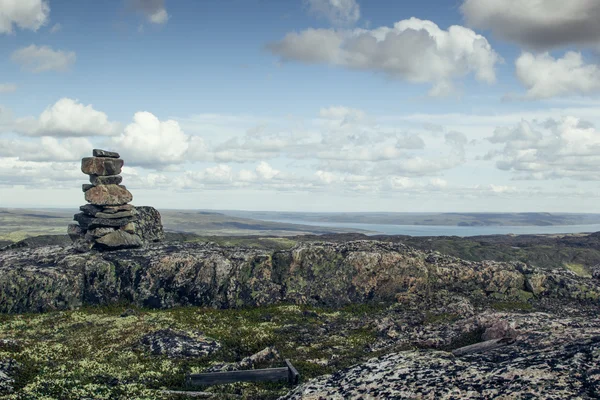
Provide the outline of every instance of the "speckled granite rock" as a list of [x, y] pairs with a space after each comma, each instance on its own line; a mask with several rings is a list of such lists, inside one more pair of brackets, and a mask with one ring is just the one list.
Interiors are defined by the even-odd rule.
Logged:
[[[339, 306], [355, 303], [387, 301], [403, 305], [408, 302], [422, 303], [433, 296], [446, 293], [442, 301], [448, 304], [455, 302], [457, 308], [469, 306], [460, 300], [467, 297], [471, 302], [501, 301], [523, 303], [534, 300], [580, 301], [598, 304], [600, 297], [600, 283], [594, 279], [576, 276], [568, 271], [539, 271], [522, 263], [484, 262], [468, 262], [434, 253], [424, 253], [399, 244], [370, 241], [357, 241], [344, 243], [304, 243], [290, 250], [276, 251], [218, 246], [210, 243], [152, 243], [144, 248], [78, 254], [73, 248], [56, 246], [0, 251], [0, 312], [46, 311], [76, 307], [84, 300], [86, 304], [108, 304], [120, 301], [146, 307], [163, 308], [188, 305], [197, 305], [224, 308], [273, 304], [280, 302], [332, 306]], [[535, 297], [524, 283], [533, 274], [544, 274], [546, 278], [545, 289]]]
[[267, 347], [259, 352], [244, 358], [240, 361], [235, 363], [221, 363], [213, 365], [201, 372], [217, 372], [243, 370], [254, 369], [257, 364], [271, 361], [281, 358], [279, 353], [274, 347]]
[[174, 358], [181, 357], [203, 357], [211, 354], [219, 350], [221, 346], [217, 341], [199, 334], [191, 334], [170, 329], [163, 329], [145, 335], [141, 340], [141, 344], [153, 355], [163, 355]]
[[11, 394], [14, 390], [14, 382], [15, 384], [14, 376], [19, 368], [19, 364], [15, 360], [11, 359], [2, 359], [0, 362], [0, 394]]
[[600, 397], [600, 321], [596, 319], [563, 317], [542, 313], [526, 314], [488, 314], [480, 317], [492, 320], [502, 319], [517, 327], [520, 333], [515, 344], [485, 353], [455, 357], [449, 352], [433, 350], [414, 350], [395, 353], [372, 359], [344, 370], [312, 380], [296, 388], [280, 400], [387, 399], [486, 399], [494, 398], [511, 399], [539, 398], [550, 399], [595, 399]]

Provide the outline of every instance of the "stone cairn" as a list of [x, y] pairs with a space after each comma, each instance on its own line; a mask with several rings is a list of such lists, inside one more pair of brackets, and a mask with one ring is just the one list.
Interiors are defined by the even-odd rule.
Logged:
[[83, 184], [82, 189], [85, 195], [85, 200], [89, 203], [80, 207], [80, 213], [74, 215], [74, 219], [79, 224], [71, 224], [68, 228], [68, 233], [73, 242], [76, 249], [80, 251], [87, 251], [91, 249], [106, 250], [142, 247], [145, 243], [159, 241], [165, 238], [159, 212], [151, 207], [135, 207], [129, 203], [134, 199], [132, 195], [121, 183], [123, 179], [120, 175], [124, 162], [118, 153], [97, 149], [93, 149], [93, 157], [82, 158], [81, 168], [82, 172], [90, 176], [90, 184]]

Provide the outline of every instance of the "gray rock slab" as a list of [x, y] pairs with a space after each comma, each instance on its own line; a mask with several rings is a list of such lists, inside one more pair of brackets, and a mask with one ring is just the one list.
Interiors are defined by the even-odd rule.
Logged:
[[119, 153], [115, 152], [108, 151], [100, 149], [93, 149], [93, 156], [96, 157], [115, 158], [120, 158], [120, 157]]

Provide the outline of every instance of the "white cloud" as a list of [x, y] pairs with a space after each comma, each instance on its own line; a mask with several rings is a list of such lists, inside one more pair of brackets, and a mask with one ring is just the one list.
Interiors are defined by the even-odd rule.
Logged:
[[21, 161], [50, 162], [79, 161], [82, 157], [89, 156], [94, 146], [86, 138], [68, 138], [60, 140], [53, 137], [41, 137], [43, 138], [33, 140], [13, 139], [0, 139], [0, 157], [14, 157]]
[[348, 121], [360, 121], [364, 119], [366, 115], [364, 111], [358, 109], [350, 108], [342, 106], [332, 106], [325, 108], [321, 108], [319, 112], [319, 116], [326, 119]]
[[555, 59], [547, 53], [536, 55], [525, 51], [516, 61], [516, 73], [518, 78], [527, 89], [527, 97], [534, 99], [546, 98], [576, 94], [588, 94], [600, 92], [600, 67], [592, 64], [585, 64], [581, 53], [573, 52], [567, 52], [563, 58]]
[[11, 93], [16, 91], [17, 90], [17, 86], [15, 84], [7, 83], [3, 83], [5, 84], [0, 84], [0, 93]]
[[266, 180], [270, 180], [277, 176], [281, 172], [273, 168], [267, 163], [263, 161], [257, 166], [256, 171], [259, 177]]
[[108, 136], [117, 134], [119, 129], [119, 124], [109, 121], [106, 114], [96, 110], [90, 105], [85, 106], [77, 101], [67, 98], [62, 98], [42, 112], [39, 118], [21, 118], [16, 120], [13, 125], [14, 130], [18, 133], [30, 136], [40, 136], [73, 137], [78, 136], [82, 137], [87, 136]]
[[149, 22], [156, 24], [164, 24], [168, 21], [169, 17], [165, 7], [165, 0], [128, 0], [129, 6], [133, 8], [134, 10], [143, 14]]
[[305, 4], [307, 4], [310, 12], [328, 19], [333, 25], [347, 25], [356, 23], [360, 18], [360, 7], [356, 1], [357, 0], [305, 0]]
[[452, 26], [446, 30], [441, 30], [434, 22], [412, 18], [395, 23], [394, 28], [382, 27], [371, 30], [359, 29], [350, 30], [314, 29], [289, 33], [280, 41], [267, 45], [268, 49], [285, 61], [298, 61], [311, 64], [330, 64], [352, 69], [382, 72], [392, 77], [402, 79], [414, 83], [429, 83], [433, 85], [429, 95], [445, 94], [452, 86], [454, 80], [473, 73], [478, 80], [489, 83], [495, 82], [495, 65], [502, 60], [491, 47], [486, 38], [463, 26]]
[[9, 187], [15, 185], [20, 185], [38, 188], [70, 188], [77, 187], [80, 183], [82, 179], [79, 162], [39, 162], [18, 160], [18, 157], [0, 157], [0, 185], [8, 185]]
[[600, 43], [600, 3], [596, 0], [571, 0], [567, 1], [555, 0], [464, 0], [461, 10], [470, 26], [483, 29], [490, 29], [501, 38], [514, 42], [526, 47], [537, 50], [547, 50], [558, 47], [578, 44], [583, 45], [596, 45]]
[[22, 29], [28, 29], [36, 32], [40, 27], [46, 24], [49, 17], [50, 9], [48, 2], [45, 0], [0, 0], [0, 34], [10, 34], [14, 32], [14, 25]]
[[500, 157], [496, 164], [499, 169], [512, 172], [515, 179], [538, 180], [567, 178], [578, 180], [600, 180], [600, 132], [592, 125], [574, 117], [566, 117], [558, 121], [554, 120], [548, 120], [542, 123], [538, 122], [523, 121], [514, 127], [499, 127], [488, 140], [492, 143], [505, 145], [501, 152], [492, 152], [488, 158]]
[[115, 144], [122, 150], [123, 155], [127, 157], [128, 163], [132, 165], [139, 165], [151, 168], [163, 168], [171, 164], [175, 164], [202, 159], [205, 157], [206, 148], [203, 140], [199, 137], [192, 137], [184, 133], [178, 123], [174, 120], [160, 121], [154, 114], [147, 112], [138, 112], [134, 115], [133, 122], [126, 127], [123, 134], [119, 137], [114, 139]]
[[11, 60], [16, 63], [21, 64], [22, 68], [31, 72], [36, 73], [47, 71], [56, 71], [63, 72], [68, 70], [76, 61], [76, 53], [71, 51], [54, 50], [47, 46], [43, 46], [39, 47], [33, 44], [29, 46], [19, 49], [12, 53]]

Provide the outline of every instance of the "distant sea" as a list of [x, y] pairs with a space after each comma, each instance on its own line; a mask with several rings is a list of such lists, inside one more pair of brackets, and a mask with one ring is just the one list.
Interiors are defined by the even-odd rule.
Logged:
[[428, 236], [457, 236], [461, 237], [502, 234], [550, 234], [573, 233], [591, 233], [600, 231], [600, 224], [580, 225], [527, 226], [479, 226], [473, 227], [451, 226], [404, 225], [364, 224], [366, 223], [338, 223], [306, 221], [299, 219], [281, 219], [277, 220], [264, 220], [275, 222], [300, 224], [305, 225], [349, 229], [349, 231], [356, 230], [362, 230], [371, 231], [366, 235], [376, 235], [380, 234], [391, 235]]

